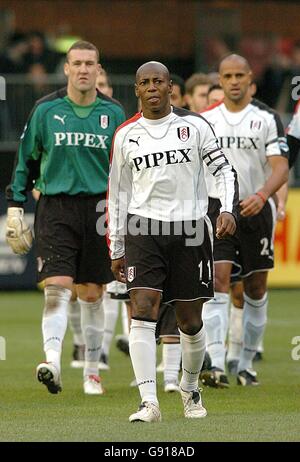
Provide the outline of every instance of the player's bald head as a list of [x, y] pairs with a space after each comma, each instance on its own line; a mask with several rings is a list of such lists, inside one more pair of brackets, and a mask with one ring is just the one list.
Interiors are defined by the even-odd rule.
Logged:
[[163, 74], [169, 82], [170, 80], [170, 74], [168, 68], [163, 64], [159, 62], [154, 61], [150, 61], [145, 63], [139, 67], [136, 73], [136, 81], [138, 81], [141, 77], [143, 75], [150, 73], [156, 73]]
[[244, 70], [246, 73], [251, 72], [251, 69], [247, 59], [240, 55], [236, 54], [232, 54], [227, 56], [222, 59], [219, 65], [219, 72], [221, 75], [225, 68], [229, 66], [235, 65], [241, 66]]

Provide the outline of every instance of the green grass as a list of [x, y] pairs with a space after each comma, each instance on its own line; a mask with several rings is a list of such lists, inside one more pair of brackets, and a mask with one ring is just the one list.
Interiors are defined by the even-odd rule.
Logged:
[[133, 377], [130, 360], [113, 346], [110, 359], [111, 371], [103, 373], [103, 380], [107, 393], [103, 396], [84, 396], [82, 389], [82, 371], [70, 369], [69, 364], [71, 353], [71, 334], [67, 334], [64, 344], [63, 363], [63, 393], [52, 396], [35, 378], [35, 367], [43, 358], [40, 326], [43, 301], [42, 293], [1, 293], [0, 298], [1, 313], [0, 336], [5, 337], [7, 346], [7, 360], [0, 362], [0, 441], [102, 441], [106, 442], [143, 441], [189, 441], [300, 441], [300, 361], [291, 360], [292, 338], [300, 335], [299, 291], [278, 290], [270, 292], [269, 320], [265, 337], [265, 359], [257, 367], [261, 384], [258, 388], [238, 387], [231, 376], [231, 389], [225, 390], [204, 389], [203, 398], [208, 414], [207, 418], [194, 421], [184, 419], [179, 394], [166, 395], [162, 390], [162, 375], [158, 374], [159, 396], [163, 419], [161, 424], [129, 424], [128, 416], [137, 409], [139, 402], [138, 391], [127, 386]]

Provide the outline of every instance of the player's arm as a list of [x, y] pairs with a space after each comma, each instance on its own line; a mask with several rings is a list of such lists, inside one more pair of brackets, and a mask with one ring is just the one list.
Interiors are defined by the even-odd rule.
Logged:
[[32, 244], [32, 234], [30, 229], [24, 219], [24, 211], [23, 209], [24, 203], [27, 199], [27, 190], [32, 189], [33, 183], [33, 179], [37, 177], [37, 160], [40, 155], [40, 122], [38, 112], [34, 111], [29, 120], [28, 124], [26, 125], [20, 141], [15, 161], [14, 171], [13, 171], [11, 184], [6, 189], [6, 196], [8, 204], [6, 228], [6, 239], [14, 253], [22, 255], [27, 253], [30, 249]]
[[126, 230], [126, 222], [129, 203], [131, 198], [132, 180], [132, 174], [130, 166], [127, 164], [125, 156], [123, 153], [123, 137], [118, 131], [115, 136], [112, 148], [110, 176], [109, 177], [108, 202], [108, 240], [110, 251], [110, 256], [112, 260], [112, 270], [117, 280], [125, 283], [124, 264], [125, 246], [124, 242]]
[[236, 222], [238, 215], [239, 199], [237, 175], [234, 169], [229, 163], [224, 153], [219, 147], [214, 133], [211, 127], [208, 126], [202, 147], [202, 157], [207, 166], [210, 173], [215, 177], [218, 193], [221, 203], [220, 215], [217, 219], [217, 230], [216, 237], [219, 239], [235, 233], [236, 227]]
[[245, 217], [257, 215], [261, 211], [269, 197], [275, 194], [288, 180], [289, 169], [288, 165], [289, 149], [287, 144], [283, 126], [277, 113], [271, 120], [269, 125], [268, 134], [266, 141], [266, 157], [271, 169], [271, 175], [270, 175], [261, 189], [241, 202], [241, 215]]
[[283, 184], [283, 186], [276, 192], [277, 202], [277, 220], [282, 222], [285, 218], [286, 214], [286, 206], [288, 195], [288, 184], [287, 182]]

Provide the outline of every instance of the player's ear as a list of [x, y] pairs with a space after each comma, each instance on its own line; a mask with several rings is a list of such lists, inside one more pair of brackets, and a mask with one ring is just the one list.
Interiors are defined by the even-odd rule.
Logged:
[[138, 96], [138, 99], [140, 95], [139, 94], [138, 87], [136, 83], [135, 82], [134, 88], [135, 86], [135, 94], [137, 98]]
[[97, 74], [99, 75], [101, 72], [102, 71], [102, 67], [100, 63], [98, 63], [97, 66]]
[[68, 78], [69, 74], [69, 64], [70, 63], [66, 62], [64, 64], [64, 73]]
[[169, 82], [169, 90], [168, 92], [171, 96], [173, 89], [173, 83], [171, 79]]

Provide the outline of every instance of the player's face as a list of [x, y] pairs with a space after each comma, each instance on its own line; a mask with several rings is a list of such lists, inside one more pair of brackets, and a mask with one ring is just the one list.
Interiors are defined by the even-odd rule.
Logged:
[[148, 68], [148, 70], [142, 71], [138, 74], [135, 86], [136, 97], [140, 98], [142, 112], [146, 118], [160, 118], [166, 115], [170, 112], [170, 96], [172, 92], [172, 85], [166, 73], [154, 68]]
[[86, 92], [95, 89], [97, 76], [98, 76], [101, 68], [97, 61], [97, 56], [95, 50], [85, 50], [75, 49], [70, 51], [68, 60], [65, 64], [64, 70], [66, 75], [68, 78], [68, 85], [72, 86], [76, 90], [82, 92]]
[[197, 85], [194, 89], [192, 96], [190, 96], [191, 100], [191, 104], [190, 105], [191, 109], [195, 112], [201, 112], [206, 109], [207, 105], [207, 96], [209, 88], [209, 84], [200, 84], [202, 85]]
[[223, 89], [214, 89], [209, 93], [207, 98], [208, 100], [208, 106], [212, 106], [211, 105], [221, 101], [224, 97], [224, 93]]
[[181, 93], [180, 86], [176, 84], [173, 84], [173, 87], [170, 100], [172, 105], [179, 108], [184, 106], [185, 105], [184, 98]]
[[112, 97], [113, 91], [111, 87], [109, 86], [106, 74], [102, 73], [100, 73], [97, 78], [96, 82], [96, 86], [100, 92], [107, 96]]
[[241, 101], [249, 96], [249, 88], [251, 84], [252, 80], [252, 74], [245, 65], [245, 64], [234, 60], [230, 60], [222, 64], [220, 71], [220, 84], [224, 91], [225, 97], [232, 101], [237, 102]]

